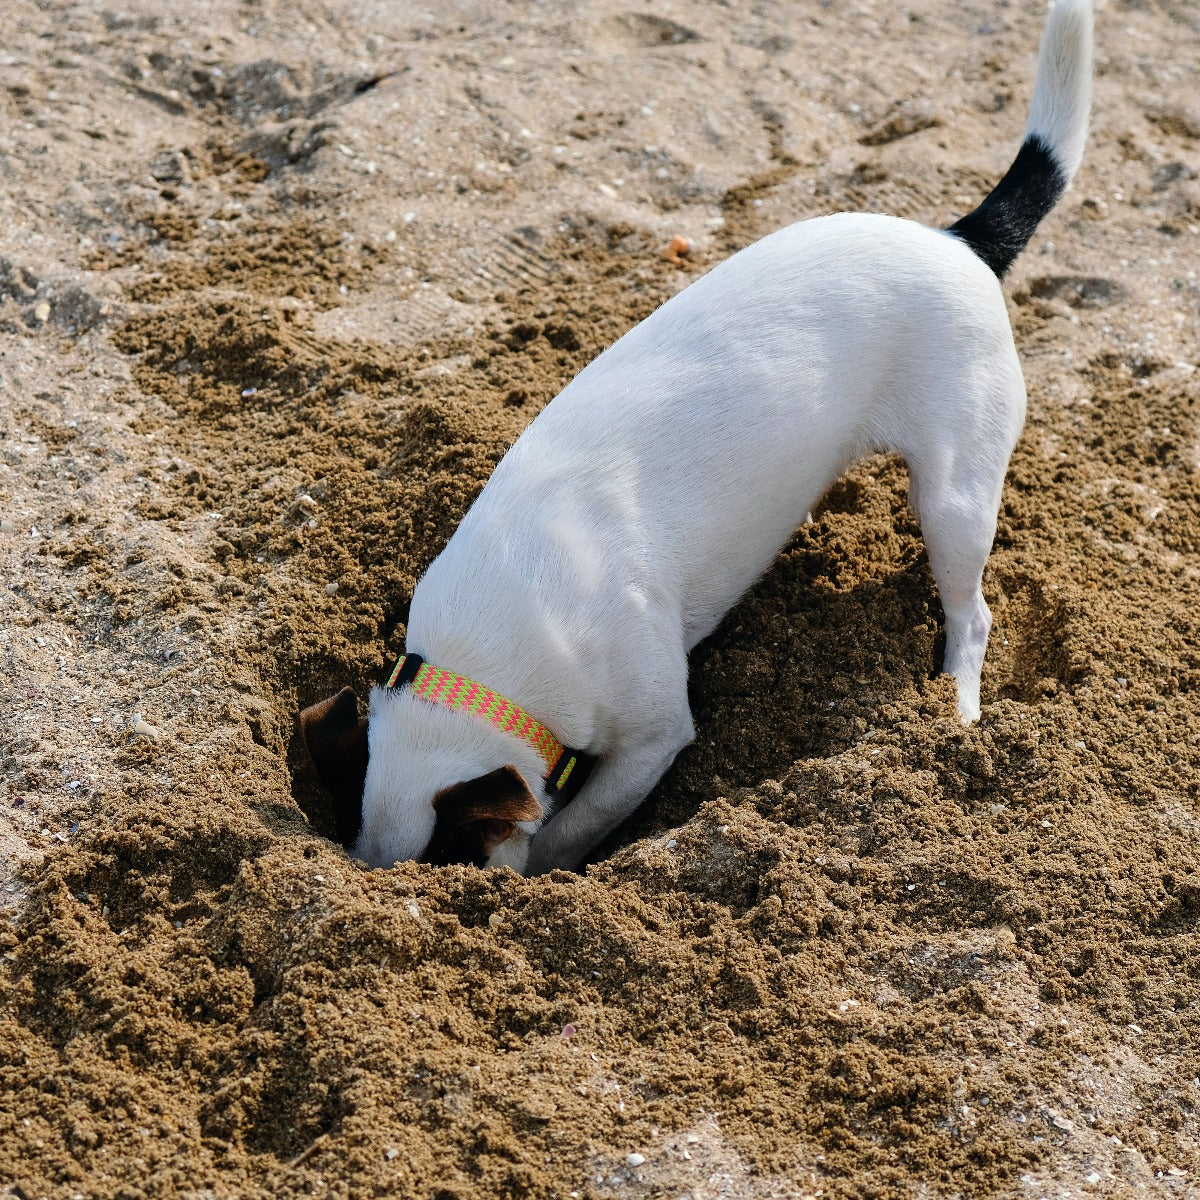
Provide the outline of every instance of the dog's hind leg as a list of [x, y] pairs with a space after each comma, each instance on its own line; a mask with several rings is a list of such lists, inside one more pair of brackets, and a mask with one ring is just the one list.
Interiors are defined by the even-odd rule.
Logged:
[[992, 547], [1008, 458], [1020, 427], [1024, 392], [1013, 403], [1013, 420], [968, 443], [946, 444], [908, 456], [911, 477], [910, 502], [918, 517], [945, 616], [946, 641], [943, 671], [956, 679], [959, 717], [966, 725], [979, 719], [981, 674], [992, 618], [982, 592], [982, 575]]
[[982, 575], [995, 530], [995, 515], [934, 501], [919, 514], [932, 570], [944, 610], [946, 642], [943, 671], [955, 678], [958, 696], [957, 710], [964, 725], [979, 719], [981, 674], [992, 618], [982, 593]]

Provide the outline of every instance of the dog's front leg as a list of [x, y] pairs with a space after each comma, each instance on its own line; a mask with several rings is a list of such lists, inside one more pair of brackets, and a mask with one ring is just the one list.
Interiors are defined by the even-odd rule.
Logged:
[[565, 808], [555, 814], [533, 838], [525, 868], [525, 875], [538, 875], [557, 868], [573, 870], [588, 853], [641, 804], [678, 754], [695, 737], [690, 715], [686, 712], [686, 728], [678, 728], [670, 734], [607, 757], [599, 763], [579, 796]]

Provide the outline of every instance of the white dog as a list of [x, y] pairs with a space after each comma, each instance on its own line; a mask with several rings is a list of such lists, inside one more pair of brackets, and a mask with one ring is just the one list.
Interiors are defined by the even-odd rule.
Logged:
[[980, 207], [944, 232], [886, 215], [835, 214], [794, 224], [746, 248], [673, 298], [584, 369], [534, 420], [503, 460], [412, 596], [405, 655], [388, 685], [372, 690], [367, 723], [350, 688], [301, 714], [304, 735], [320, 776], [361, 829], [354, 852], [375, 866], [413, 858], [506, 865], [530, 873], [573, 867], [643, 800], [695, 732], [687, 699], [687, 656], [756, 579], [838, 475], [864, 454], [901, 453], [946, 618], [945, 671], [955, 678], [962, 722], [980, 717], [980, 677], [991, 620], [981, 589], [1009, 457], [1023, 424], [1026, 394], [998, 280], [1067, 186], [1082, 156], [1090, 101], [1092, 13], [1088, 0], [1057, 0], [1044, 31], [1026, 136], [1013, 166]]

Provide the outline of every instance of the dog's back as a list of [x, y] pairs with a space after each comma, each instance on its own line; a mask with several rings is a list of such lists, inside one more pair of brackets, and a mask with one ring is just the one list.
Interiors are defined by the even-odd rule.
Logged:
[[[574, 595], [585, 577], [626, 581], [680, 604], [687, 647], [707, 635], [848, 464], [877, 449], [917, 452], [952, 423], [965, 434], [973, 425], [1002, 423], [1010, 444], [1023, 420], [1023, 388], [998, 281], [958, 239], [895, 217], [840, 214], [794, 224], [749, 247], [679, 294], [596, 359], [543, 411], [502, 462], [456, 537], [470, 539], [474, 566], [490, 555], [536, 560], [538, 575], [561, 571], [549, 594]], [[502, 509], [517, 514], [499, 537], [479, 532]], [[981, 372], [990, 380], [983, 391], [961, 376]]]

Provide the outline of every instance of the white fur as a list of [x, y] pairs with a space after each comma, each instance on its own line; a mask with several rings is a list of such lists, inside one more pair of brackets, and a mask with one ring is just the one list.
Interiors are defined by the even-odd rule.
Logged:
[[[1025, 417], [1024, 387], [998, 280], [964, 243], [950, 235], [890, 216], [841, 214], [793, 224], [740, 252], [675, 297], [585, 368], [519, 438], [413, 594], [406, 647], [437, 665], [480, 681], [544, 720], [562, 741], [599, 755], [600, 763], [576, 801], [543, 822], [526, 825], [490, 861], [533, 872], [574, 865], [641, 802], [694, 732], [687, 700], [687, 656], [761, 573], [832, 482], [855, 460], [873, 451], [898, 451], [911, 468], [910, 498], [921, 524], [946, 617], [945, 670], [956, 678], [960, 719], [978, 719], [980, 675], [991, 618], [980, 589], [1009, 457]], [[433, 829], [432, 797], [440, 790], [512, 762], [540, 799], [542, 764], [525, 744], [473, 717], [377, 689], [370, 700], [370, 751], [358, 855], [383, 866], [421, 853]], [[1059, 0], [1042, 45], [1043, 69], [1052, 69], [1030, 119], [1064, 155], [1077, 155], [1062, 89], [1083, 95], [1063, 24], [1079, 15], [1076, 0]]]
[[[1091, 99], [1092, 75], [1090, 50], [1092, 38], [1093, 16], [1091, 0], [1055, 0], [1041, 39], [1037, 73], [1025, 136], [1037, 135], [1052, 149], [1056, 161], [1069, 182], [1082, 160]], [[1086, 47], [1088, 53], [1080, 54], [1081, 47]]]

